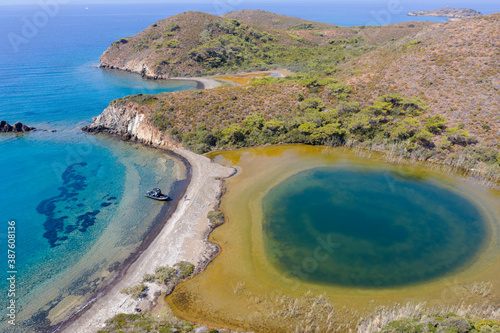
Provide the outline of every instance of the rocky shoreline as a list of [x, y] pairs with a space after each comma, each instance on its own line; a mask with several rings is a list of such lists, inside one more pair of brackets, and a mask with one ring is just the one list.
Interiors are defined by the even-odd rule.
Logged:
[[159, 75], [155, 74], [145, 69], [148, 67], [144, 67], [140, 70], [133, 68], [122, 68], [112, 65], [102, 64], [98, 67], [105, 70], [122, 71], [128, 73], [141, 75], [144, 79], [151, 80], [161, 80], [184, 81], [192, 81], [197, 83], [197, 89], [212, 89], [217, 87], [221, 85], [221, 83], [209, 77], [171, 77], [167, 75]]
[[144, 113], [140, 110], [132, 103], [128, 103], [124, 105], [117, 105], [112, 103], [105, 109], [101, 115], [93, 118], [93, 123], [82, 128], [83, 131], [90, 133], [105, 133], [119, 137], [125, 140], [134, 141], [159, 148], [181, 148], [180, 144], [167, 138], [159, 129], [152, 125]]

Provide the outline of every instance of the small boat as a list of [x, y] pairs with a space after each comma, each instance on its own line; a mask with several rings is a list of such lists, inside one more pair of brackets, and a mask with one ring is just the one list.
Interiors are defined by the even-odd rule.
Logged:
[[162, 201], [166, 201], [170, 198], [168, 197], [170, 196], [163, 194], [159, 188], [154, 188], [150, 191], [147, 191], [145, 195], [147, 197], [156, 200]]

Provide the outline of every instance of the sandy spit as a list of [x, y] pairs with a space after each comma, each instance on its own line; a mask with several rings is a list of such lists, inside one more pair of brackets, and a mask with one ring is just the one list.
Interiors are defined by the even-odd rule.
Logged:
[[214, 79], [208, 78], [192, 77], [175, 77], [173, 78], [169, 78], [169, 80], [179, 80], [190, 81], [194, 81], [198, 83], [198, 88], [201, 89], [212, 89], [217, 87], [221, 85], [222, 84]]
[[[191, 179], [185, 194], [187, 199], [182, 199], [177, 208], [158, 235], [149, 246], [129, 268], [121, 280], [100, 297], [75, 320], [65, 327], [61, 332], [74, 333], [93, 333], [103, 328], [106, 320], [120, 313], [136, 313], [136, 308], [143, 306], [125, 294], [120, 293], [121, 289], [135, 285], [141, 282], [145, 273], [153, 273], [157, 266], [171, 266], [180, 261], [189, 261], [197, 266], [203, 265], [209, 251], [209, 245], [205, 242], [206, 236], [210, 229], [207, 213], [217, 207], [221, 190], [221, 178], [228, 177], [234, 173], [234, 169], [220, 165], [203, 156], [195, 154], [185, 149], [174, 149], [173, 151], [187, 159], [191, 167]], [[149, 293], [151, 299], [155, 291], [153, 284]]]

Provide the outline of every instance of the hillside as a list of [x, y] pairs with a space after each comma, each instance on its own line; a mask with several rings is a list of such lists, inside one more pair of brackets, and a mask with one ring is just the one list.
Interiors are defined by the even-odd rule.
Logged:
[[[199, 153], [222, 149], [231, 149], [265, 144], [300, 143], [319, 145], [343, 145], [389, 152], [394, 156], [401, 156], [421, 160], [429, 160], [474, 170], [480, 175], [500, 181], [500, 155], [498, 150], [484, 147], [483, 142], [477, 139], [474, 132], [469, 132], [460, 125], [452, 125], [444, 116], [431, 114], [428, 107], [419, 98], [394, 94], [380, 95], [372, 103], [360, 102], [359, 98], [363, 92], [354, 97], [352, 88], [331, 78], [322, 78], [301, 74], [280, 78], [267, 78], [254, 79], [250, 85], [234, 87], [221, 87], [209, 90], [184, 91], [154, 95], [142, 95], [130, 96], [113, 101], [100, 117], [94, 119], [94, 123], [84, 130], [91, 132], [107, 132], [134, 139], [134, 133], [128, 133], [137, 126], [135, 119], [141, 119], [156, 131], [166, 135], [158, 136], [158, 142], [167, 142], [171, 146], [183, 146]], [[115, 127], [118, 119], [122, 125], [118, 131]], [[134, 115], [121, 121], [125, 113]]]
[[[101, 66], [105, 68], [127, 70], [152, 78], [165, 78], [185, 76], [197, 76], [246, 71], [285, 68], [295, 71], [313, 71], [332, 72], [338, 64], [372, 50], [379, 45], [416, 33], [431, 23], [409, 23], [376, 27], [343, 28], [317, 23], [321, 27], [330, 27], [326, 30], [277, 30], [264, 25], [259, 25], [254, 22], [242, 22], [199, 12], [186, 12], [157, 22], [134, 36], [119, 39], [110, 46], [101, 57]], [[271, 13], [265, 15], [277, 15]]]
[[406, 95], [421, 97], [430, 107], [430, 113], [446, 116], [452, 124], [464, 123], [466, 129], [478, 136], [482, 142], [494, 147], [500, 144], [500, 96], [499, 92], [500, 86], [500, 13], [457, 22], [453, 22], [432, 26], [413, 36], [384, 46], [379, 49], [347, 62], [336, 76], [356, 89], [354, 94], [359, 100], [369, 101], [381, 94], [396, 92]]
[[412, 12], [408, 13], [408, 16], [433, 16], [440, 17], [461, 18], [465, 18], [481, 16], [482, 14], [478, 11], [472, 9], [464, 8], [456, 9], [448, 7], [427, 11], [422, 11]]
[[[180, 92], [150, 96], [132, 96], [115, 101], [110, 106], [116, 109], [128, 108], [133, 105], [174, 142], [199, 152], [264, 144], [295, 143], [346, 145], [389, 151], [397, 155], [421, 159], [430, 159], [453, 165], [484, 170], [483, 165], [498, 164], [491, 171], [498, 177], [500, 126], [499, 68], [500, 62], [500, 14], [478, 17], [459, 22], [416, 26], [406, 23], [377, 28], [330, 29], [324, 31], [347, 31], [353, 35], [343, 38], [332, 38], [325, 44], [306, 38], [306, 34], [322, 31], [297, 30], [292, 33], [305, 34], [302, 38], [286, 32], [201, 13], [184, 13], [162, 21], [121, 44], [135, 48], [159, 30], [170, 30], [180, 44], [170, 55], [182, 58], [170, 67], [159, 64], [154, 75], [166, 77], [175, 72], [205, 74], [212, 72], [242, 71], [260, 62], [266, 66], [294, 66], [303, 72], [283, 78], [256, 78], [249, 86], [220, 88], [215, 90]], [[103, 56], [105, 61], [113, 54], [121, 61], [127, 56], [141, 65], [146, 76], [150, 67], [165, 50], [150, 51], [151, 40], [147, 40], [147, 47], [132, 54], [110, 48]], [[378, 32], [380, 41], [387, 40], [391, 30], [414, 31], [400, 40], [393, 38], [381, 46], [369, 45], [367, 32]], [[188, 18], [205, 21], [204, 27], [190, 28]], [[240, 51], [233, 47], [235, 42], [242, 44]], [[233, 42], [223, 45], [226, 40]]]
[[381, 26], [374, 26], [348, 27], [350, 28], [340, 27], [335, 29], [321, 30], [298, 30], [290, 31], [290, 33], [301, 37], [310, 42], [323, 46], [327, 46], [333, 43], [342, 43], [344, 39], [362, 41], [365, 45], [376, 46], [380, 46], [417, 33], [428, 27], [436, 24], [436, 23], [424, 21], [415, 21], [413, 22], [407, 22], [392, 24]]
[[271, 68], [279, 64], [295, 64], [309, 60], [308, 54], [326, 54], [328, 50], [323, 48], [319, 50], [315, 45], [297, 36], [263, 26], [258, 26], [199, 12], [186, 12], [163, 20], [156, 23], [136, 35], [116, 41], [101, 57], [101, 65], [105, 68], [117, 68], [139, 73], [152, 78], [164, 78], [182, 76], [196, 76], [237, 71], [244, 69], [260, 69]]
[[268, 11], [244, 9], [244, 10], [233, 11], [222, 15], [223, 18], [234, 19], [247, 23], [265, 26], [279, 30], [323, 30], [340, 28], [339, 26], [292, 17], [273, 13]]
[[286, 30], [290, 33], [301, 37], [315, 44], [324, 46], [329, 44], [334, 39], [350, 39], [355, 38], [365, 40], [366, 44], [379, 46], [392, 40], [396, 40], [415, 33], [435, 23], [422, 21], [408, 22], [378, 26], [343, 27], [325, 23], [316, 22], [288, 16], [277, 14], [267, 11], [246, 9], [230, 12], [221, 16], [225, 18], [236, 19], [246, 23], [264, 26], [280, 30]]

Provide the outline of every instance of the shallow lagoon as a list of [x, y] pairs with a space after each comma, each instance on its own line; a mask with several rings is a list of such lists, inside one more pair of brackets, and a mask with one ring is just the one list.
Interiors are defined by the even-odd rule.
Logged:
[[315, 168], [298, 173], [272, 189], [265, 197], [263, 203], [264, 216], [263, 225], [266, 249], [271, 262], [284, 273], [315, 283], [365, 287], [390, 287], [430, 279], [447, 273], [463, 265], [473, 258], [484, 241], [486, 233], [483, 218], [475, 206], [461, 196], [416, 177], [409, 175], [403, 176], [394, 171], [370, 170], [350, 162], [347, 166]]
[[[428, 163], [412, 166], [389, 164], [380, 154], [337, 148], [295, 145], [245, 149], [214, 154], [215, 162], [236, 166], [240, 173], [227, 180], [227, 192], [220, 205], [226, 215], [227, 223], [213, 232], [210, 239], [222, 246], [222, 252], [204, 273], [178, 286], [168, 300], [177, 315], [183, 318], [207, 324], [257, 331], [288, 331], [297, 327], [307, 319], [305, 309], [291, 318], [285, 309], [293, 309], [294, 299], [303, 299], [313, 295], [322, 295], [334, 306], [335, 329], [351, 327], [359, 317], [379, 307], [409, 302], [425, 302], [429, 306], [446, 306], [465, 301], [473, 303], [484, 300], [473, 292], [478, 285], [488, 285], [492, 294], [499, 289], [499, 265], [498, 218], [500, 214], [500, 192], [479, 187], [463, 174], [455, 173], [444, 167]], [[315, 258], [314, 250], [321, 245], [319, 237], [331, 245], [332, 254], [322, 262], [326, 251]], [[307, 201], [312, 217], [300, 215]], [[316, 215], [331, 215], [327, 222], [313, 219]], [[404, 203], [411, 206], [411, 211], [399, 207]], [[382, 206], [391, 218], [385, 220]], [[379, 225], [370, 229], [368, 220]], [[298, 275], [294, 266], [303, 268]], [[290, 219], [296, 219], [294, 231]], [[314, 198], [303, 198], [308, 192]], [[328, 266], [328, 260], [337, 260]], [[353, 197], [345, 203], [346, 196]]]

